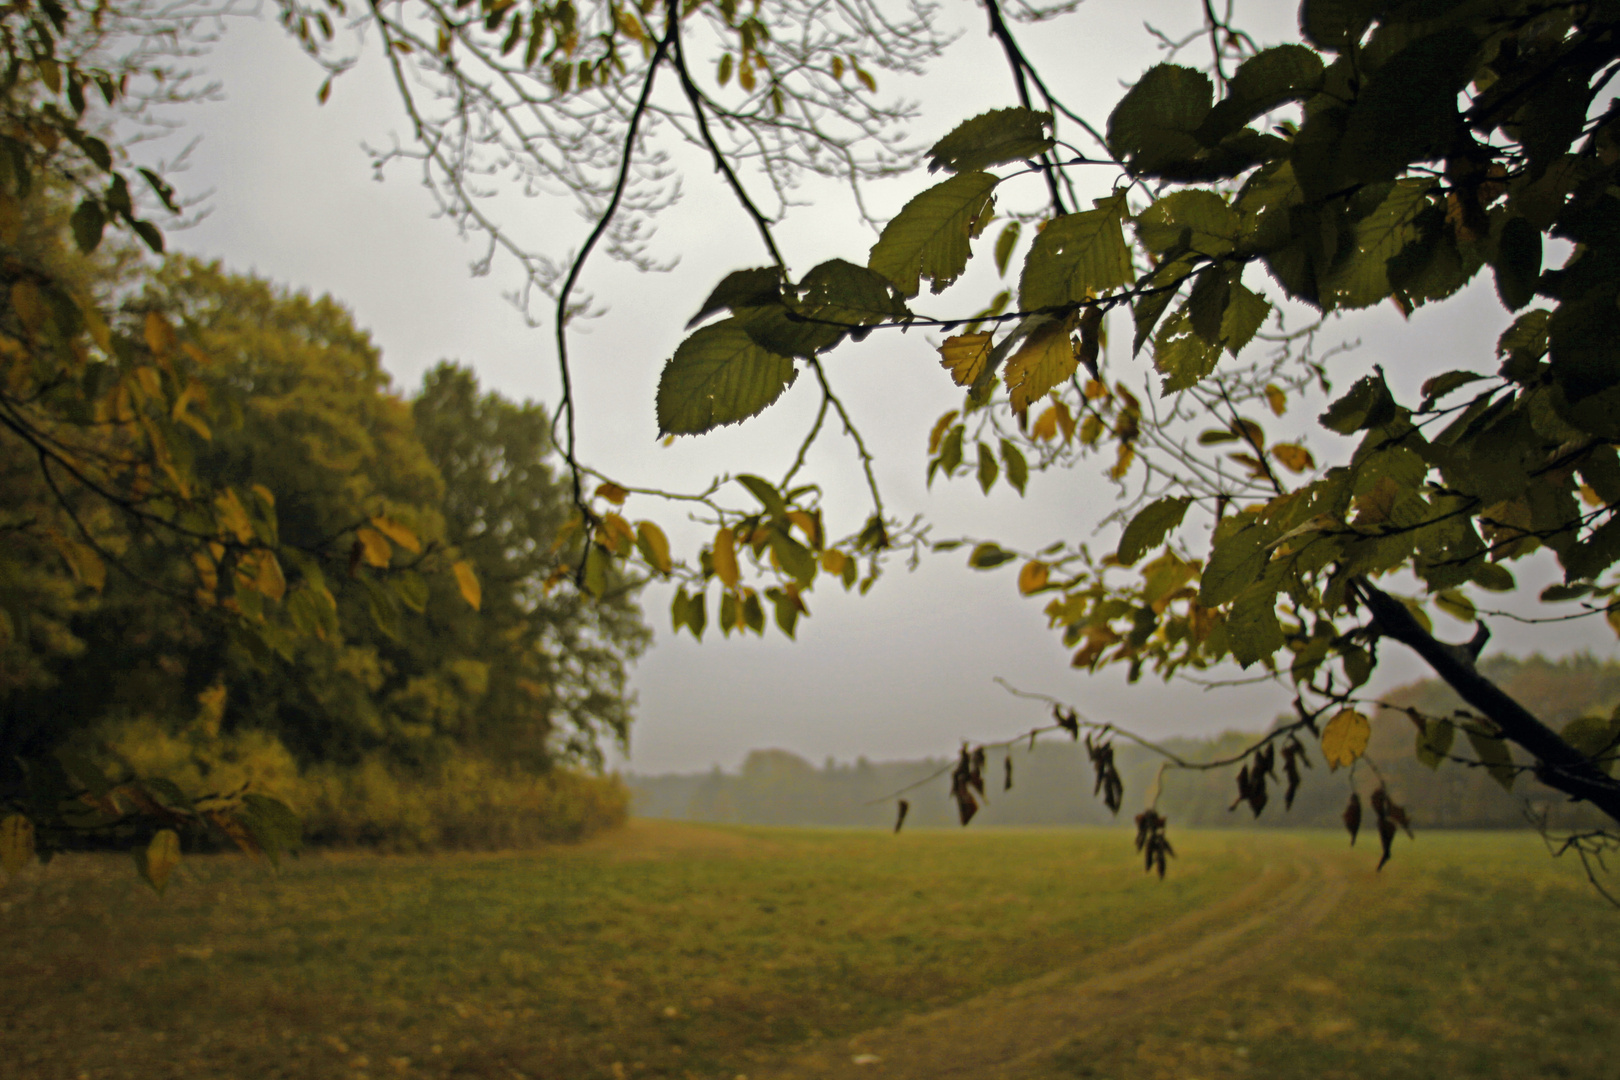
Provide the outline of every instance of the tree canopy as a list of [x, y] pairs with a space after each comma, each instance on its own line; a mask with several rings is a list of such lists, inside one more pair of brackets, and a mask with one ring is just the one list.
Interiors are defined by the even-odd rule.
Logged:
[[[879, 75], [921, 72], [949, 43], [937, 8], [866, 1], [656, 4], [386, 3], [352, 15], [336, 0], [326, 7], [282, 3], [283, 22], [336, 78], [361, 48], [378, 48], [394, 72], [413, 136], [377, 161], [414, 160], [449, 216], [519, 267], [522, 303], [549, 301], [564, 392], [555, 421], [575, 503], [572, 587], [600, 599], [638, 575], [675, 578], [674, 627], [764, 632], [768, 614], [791, 637], [818, 577], [868, 588], [895, 553], [954, 549], [884, 506], [856, 420], [834, 389], [842, 356], [896, 329], [936, 333], [941, 366], [964, 397], [928, 434], [930, 476], [1026, 488], [1041, 471], [1095, 464], [1118, 488], [1119, 543], [1105, 554], [1077, 541], [1030, 553], [985, 537], [966, 544], [972, 568], [1011, 567], [1085, 671], [1111, 665], [1168, 678], [1234, 661], [1290, 688], [1296, 716], [1232, 757], [1240, 799], [1260, 814], [1275, 782], [1291, 794], [1312, 755], [1351, 772], [1347, 823], [1359, 821], [1371, 702], [1364, 689], [1387, 642], [1414, 650], [1467, 706], [1440, 716], [1409, 706], [1421, 761], [1481, 767], [1508, 787], [1522, 771], [1620, 821], [1620, 784], [1611, 776], [1620, 719], [1584, 715], [1554, 730], [1478, 669], [1494, 594], [1517, 590], [1512, 564], [1544, 549], [1563, 571], [1546, 618], [1617, 618], [1620, 363], [1612, 333], [1620, 276], [1609, 245], [1620, 151], [1609, 83], [1620, 61], [1620, 12], [1612, 4], [1550, 0], [1306, 0], [1298, 39], [1263, 48], [1215, 4], [1192, 11], [1193, 33], [1159, 36], [1167, 54], [1100, 116], [1059, 96], [1019, 43], [1026, 23], [1053, 20], [1041, 33], [1083, 33], [1085, 9], [984, 3], [981, 15], [1009, 65], [1006, 95], [971, 117], [939, 118], [877, 97]], [[568, 327], [593, 307], [577, 288], [595, 250], [652, 268], [644, 230], [674, 197], [667, 135], [703, 152], [759, 236], [760, 256], [719, 281], [663, 370], [655, 412], [663, 435], [697, 435], [756, 417], [789, 392], [820, 394], [818, 420], [779, 483], [747, 471], [686, 492], [638, 492], [699, 513], [714, 538], [684, 558], [651, 520], [632, 524], [618, 510], [636, 484], [592, 470], [576, 452]], [[1435, 368], [1406, 400], [1374, 369], [1329, 398], [1314, 445], [1268, 437], [1266, 422], [1328, 390], [1331, 372], [1311, 348], [1316, 320], [1387, 301], [1403, 313], [1447, 300], [1487, 272], [1507, 314], [1496, 354]], [[865, 251], [815, 252], [800, 270], [776, 236], [795, 182], [808, 173], [847, 180], [863, 217], [871, 178], [916, 175], [916, 192]], [[593, 226], [576, 252], [535, 245], [487, 210], [485, 178], [570, 193]], [[864, 522], [828, 523], [804, 463], [830, 412], [852, 440], [873, 499]], [[1121, 806], [1111, 740], [1122, 733], [1053, 702], [1054, 729], [1083, 733], [1110, 808]], [[983, 747], [967, 747], [951, 779], [964, 823], [983, 794]], [[81, 247], [121, 212], [116, 178], [73, 217]], [[944, 295], [986, 249], [1007, 285], [989, 296]], [[1406, 815], [1375, 772], [1367, 786], [1385, 856]], [[1150, 792], [1138, 843], [1160, 873], [1169, 847]], [[41, 117], [68, 117], [53, 98], [74, 90], [29, 60]], [[1436, 638], [1429, 611], [1477, 622], [1466, 646]], [[898, 126], [920, 115], [943, 138], [912, 147]], [[1614, 839], [1599, 830], [1569, 838], [1587, 856]], [[146, 337], [153, 353], [167, 346], [160, 321]]]

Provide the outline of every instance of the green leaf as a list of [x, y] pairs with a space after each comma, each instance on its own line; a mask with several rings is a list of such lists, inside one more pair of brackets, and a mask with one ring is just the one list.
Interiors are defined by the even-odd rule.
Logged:
[[1360, 308], [1375, 305], [1387, 299], [1393, 291], [1387, 264], [1420, 235], [1416, 219], [1429, 205], [1429, 194], [1436, 182], [1427, 178], [1407, 178], [1396, 183], [1375, 210], [1356, 224], [1354, 242], [1345, 249], [1345, 258], [1333, 268], [1320, 294], [1325, 307]]
[[736, 481], [748, 489], [774, 519], [780, 519], [785, 516], [787, 509], [786, 503], [774, 486], [762, 478], [749, 474], [740, 474], [735, 477]]
[[950, 475], [960, 466], [962, 460], [965, 428], [960, 424], [953, 427], [947, 434], [941, 445], [941, 451], [938, 459], [942, 468]]
[[1244, 668], [1270, 657], [1284, 645], [1284, 635], [1276, 613], [1273, 593], [1265, 590], [1256, 590], [1241, 597], [1234, 603], [1226, 621], [1228, 647], [1234, 659]]
[[792, 360], [758, 347], [736, 317], [700, 329], [683, 341], [661, 375], [657, 398], [657, 417], [662, 434], [698, 434], [752, 417], [774, 402], [797, 376]]
[[1242, 218], [1217, 192], [1204, 189], [1181, 189], [1156, 200], [1133, 220], [1139, 242], [1150, 251], [1161, 253], [1172, 251], [1189, 252], [1216, 258], [1232, 252], [1242, 232]]
[[1299, 9], [1299, 23], [1303, 36], [1312, 44], [1326, 51], [1338, 52], [1360, 39], [1373, 19], [1386, 4], [1380, 0], [1304, 0]]
[[1502, 303], [1510, 310], [1516, 310], [1529, 304], [1534, 298], [1541, 271], [1542, 255], [1542, 232], [1523, 217], [1513, 217], [1503, 226], [1493, 266], [1497, 291]]
[[276, 844], [281, 850], [292, 851], [298, 849], [302, 843], [303, 822], [286, 803], [272, 797], [250, 792], [243, 795], [243, 803], [252, 809]]
[[1486, 765], [1487, 771], [1493, 779], [1510, 792], [1518, 774], [1506, 743], [1501, 737], [1490, 734], [1470, 724], [1464, 728], [1469, 741], [1479, 760]]
[[79, 250], [87, 254], [93, 252], [101, 241], [106, 222], [106, 216], [100, 202], [90, 199], [84, 199], [70, 217], [70, 226]]
[[772, 528], [769, 541], [773, 553], [784, 571], [805, 587], [810, 585], [816, 576], [818, 564], [815, 555], [811, 550], [794, 539], [783, 528]]
[[1269, 545], [1276, 533], [1272, 527], [1249, 523], [1235, 526], [1224, 536], [1218, 536], [1210, 557], [1201, 577], [1199, 603], [1206, 608], [1213, 608], [1234, 599], [1261, 576], [1270, 559]]
[[1111, 152], [1125, 161], [1134, 173], [1151, 175], [1166, 166], [1195, 157], [1203, 147], [1194, 136], [1211, 110], [1213, 87], [1209, 77], [1200, 71], [1172, 64], [1160, 64], [1150, 68], [1115, 107], [1107, 123], [1107, 144]]
[[930, 279], [932, 292], [938, 293], [957, 279], [965, 269], [970, 253], [970, 240], [981, 232], [990, 220], [997, 177], [987, 172], [963, 172], [917, 195], [888, 223], [869, 255], [868, 268], [888, 278], [906, 298], [919, 294], [921, 277]]
[[785, 303], [789, 310], [803, 318], [855, 326], [865, 326], [905, 319], [911, 314], [903, 299], [889, 279], [870, 269], [839, 259], [833, 259], [820, 264], [807, 273], [801, 283], [786, 296]]
[[1002, 438], [1000, 442], [1001, 458], [1005, 469], [1007, 481], [1022, 497], [1025, 493], [1029, 474], [1027, 461], [1021, 451], [1008, 439]]
[[1415, 750], [1418, 760], [1430, 769], [1437, 769], [1441, 762], [1450, 751], [1454, 739], [1455, 731], [1454, 725], [1448, 720], [1443, 718], [1430, 718], [1425, 721], [1424, 728], [1417, 733]]
[[1442, 397], [1467, 384], [1486, 377], [1475, 372], [1457, 370], [1448, 372], [1431, 378], [1422, 383], [1421, 394], [1423, 399], [1422, 408], [1427, 409]]
[[1054, 218], [1035, 238], [1024, 264], [1019, 287], [1020, 308], [1029, 311], [1075, 303], [1133, 282], [1134, 271], [1121, 224], [1125, 204], [1122, 196], [1100, 201], [1099, 209]]
[[1412, 163], [1443, 158], [1453, 144], [1459, 120], [1457, 97], [1470, 80], [1472, 59], [1479, 43], [1473, 30], [1456, 25], [1418, 39], [1384, 62], [1365, 82], [1349, 110], [1339, 151], [1339, 162], [1352, 180], [1375, 182], [1394, 178]]
[[1395, 416], [1395, 403], [1381, 376], [1370, 375], [1360, 378], [1345, 395], [1332, 403], [1327, 411], [1320, 415], [1319, 420], [1328, 429], [1347, 435], [1365, 428], [1379, 427]]
[[780, 299], [781, 271], [775, 266], [735, 271], [727, 274], [711, 293], [699, 311], [687, 324], [688, 330], [708, 316], [721, 310], [760, 306], [777, 303]]
[[1193, 500], [1189, 497], [1176, 496], [1160, 498], [1139, 511], [1125, 527], [1118, 546], [1117, 558], [1123, 565], [1130, 566], [1140, 559], [1146, 552], [1159, 545], [1172, 530], [1179, 526]]
[[785, 590], [774, 588], [767, 590], [766, 595], [773, 603], [776, 625], [790, 640], [795, 637], [796, 625], [802, 611], [799, 599]]
[[1234, 283], [1230, 289], [1226, 308], [1221, 320], [1220, 333], [1222, 344], [1234, 358], [1251, 341], [1265, 323], [1271, 312], [1273, 306], [1263, 297], [1239, 283]]
[[600, 599], [606, 591], [608, 571], [611, 565], [611, 557], [596, 543], [588, 546], [585, 556], [583, 583], [585, 591], [594, 598]]
[[1052, 123], [1052, 114], [1014, 107], [992, 110], [963, 123], [929, 149], [929, 172], [935, 172], [942, 168], [957, 173], [979, 170], [1015, 161], [1036, 158], [1053, 146], [1053, 140], [1046, 134]]
[[994, 260], [999, 275], [1004, 277], [1012, 254], [1021, 234], [1021, 225], [1019, 221], [1013, 220], [1004, 227], [997, 239], [994, 250]]
[[1163, 377], [1162, 392], [1171, 393], [1189, 389], [1211, 373], [1219, 360], [1221, 349], [1220, 342], [1208, 340], [1197, 332], [1185, 306], [1157, 329], [1154, 344], [1154, 367]]
[[1324, 69], [1321, 57], [1304, 45], [1290, 44], [1267, 49], [1251, 57], [1240, 66], [1228, 82], [1226, 98], [1215, 105], [1195, 134], [1202, 144], [1213, 145], [1255, 119], [1291, 101], [1305, 99], [1320, 88]]
[[424, 611], [429, 597], [429, 587], [425, 579], [414, 571], [404, 570], [390, 580], [390, 584], [395, 594], [410, 610], [419, 614]]
[[968, 565], [972, 568], [981, 570], [992, 569], [1018, 558], [1015, 553], [1004, 550], [994, 543], [987, 542], [976, 545], [970, 554]]
[[1617, 753], [1620, 752], [1620, 720], [1603, 717], [1586, 716], [1575, 719], [1566, 724], [1560, 733], [1562, 738], [1579, 753], [1591, 760], [1606, 774], [1613, 775]]
[[977, 469], [977, 478], [982, 491], [987, 494], [993, 486], [999, 475], [999, 466], [992, 448], [981, 440], [977, 445], [978, 462]]

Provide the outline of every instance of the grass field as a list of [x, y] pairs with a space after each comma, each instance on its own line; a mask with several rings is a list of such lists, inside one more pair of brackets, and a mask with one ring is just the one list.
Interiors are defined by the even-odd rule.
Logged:
[[622, 1078], [1024, 1076], [1035, 1078], [1615, 1077], [1620, 1071], [1620, 914], [1594, 895], [1575, 866], [1550, 860], [1533, 835], [1427, 834], [1403, 848], [1381, 876], [1367, 850], [1347, 852], [1340, 836], [1211, 832], [1176, 835], [1179, 857], [1164, 884], [1141, 874], [1124, 831], [878, 833], [712, 828], [638, 821], [621, 833], [574, 848], [505, 855], [413, 857], [310, 855], [275, 877], [235, 857], [192, 858], [164, 899], [141, 888], [124, 859], [69, 857], [0, 885], [0, 1075], [28, 1080], [323, 1077]]

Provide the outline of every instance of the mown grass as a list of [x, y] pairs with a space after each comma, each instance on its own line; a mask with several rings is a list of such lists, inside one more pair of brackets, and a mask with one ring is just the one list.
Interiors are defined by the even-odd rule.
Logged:
[[[1162, 884], [1141, 874], [1124, 831], [878, 833], [727, 829], [636, 823], [629, 831], [575, 848], [506, 855], [306, 856], [275, 877], [235, 857], [193, 858], [162, 900], [139, 887], [124, 860], [67, 858], [0, 886], [0, 1074], [24, 1078], [527, 1077], [734, 1077], [810, 1038], [851, 1034], [1069, 965], [1245, 888], [1269, 865], [1339, 839], [1241, 833], [1181, 834], [1173, 874]], [[1620, 1033], [1620, 915], [1597, 900], [1572, 867], [1550, 862], [1532, 838], [1425, 835], [1379, 877], [1359, 869], [1340, 917], [1301, 943], [1298, 954], [1171, 1016], [1151, 1016], [1066, 1051], [1050, 1065], [1052, 1077], [1613, 1076], [1611, 1049]]]

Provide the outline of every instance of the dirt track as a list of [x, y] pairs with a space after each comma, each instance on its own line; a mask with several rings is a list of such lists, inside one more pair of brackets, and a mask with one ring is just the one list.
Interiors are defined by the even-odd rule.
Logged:
[[948, 1080], [959, 1077], [981, 1080], [1014, 1080], [1040, 1070], [1037, 1063], [1062, 1047], [1084, 1042], [1087, 1036], [1206, 994], [1285, 952], [1294, 940], [1330, 915], [1346, 892], [1343, 870], [1335, 859], [1316, 859], [1302, 853], [1293, 862], [1268, 867], [1251, 885], [1222, 903], [1180, 919], [1090, 959], [1083, 967], [1057, 971], [935, 1012], [906, 1018], [899, 1024], [804, 1048], [792, 1057], [748, 1070], [749, 1080]]

